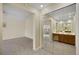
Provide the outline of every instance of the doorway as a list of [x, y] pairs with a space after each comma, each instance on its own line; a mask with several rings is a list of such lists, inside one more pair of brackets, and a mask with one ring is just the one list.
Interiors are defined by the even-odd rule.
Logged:
[[[75, 31], [76, 33], [75, 24], [75, 18], [74, 20], [75, 16], [76, 8], [76, 4], [72, 4], [72, 5], [67, 6], [63, 8], [53, 11], [45, 15], [46, 18], [43, 19], [46, 20], [43, 22], [47, 23], [45, 21], [48, 20], [50, 20], [50, 24], [52, 24], [47, 26], [46, 25], [47, 31], [45, 30], [42, 32], [46, 31], [47, 32], [43, 33], [43, 35], [46, 34], [48, 34], [50, 38], [48, 38], [44, 39], [45, 45], [44, 43], [44, 48], [48, 50], [46, 51], [51, 51], [52, 54], [57, 55], [75, 55], [76, 53], [76, 44], [75, 46], [76, 42], [75, 43], [76, 39], [76, 35]], [[47, 41], [48, 40], [50, 41]], [[50, 47], [52, 48], [49, 48]]]

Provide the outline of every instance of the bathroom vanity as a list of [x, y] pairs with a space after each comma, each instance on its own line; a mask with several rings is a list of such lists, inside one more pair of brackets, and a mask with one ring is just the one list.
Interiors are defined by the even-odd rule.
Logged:
[[65, 43], [73, 45], [75, 45], [75, 34], [73, 33], [65, 33], [59, 32], [57, 33], [53, 33], [53, 40]]

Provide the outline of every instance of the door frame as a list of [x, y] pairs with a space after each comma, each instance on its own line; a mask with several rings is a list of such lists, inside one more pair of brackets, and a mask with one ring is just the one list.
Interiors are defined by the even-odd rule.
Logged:
[[[76, 51], [75, 51], [76, 52], [76, 55], [79, 55], [79, 51], [78, 50], [79, 50], [79, 3], [76, 3], [76, 16], [75, 16], [75, 23], [76, 25], [75, 25], [75, 35], [76, 35], [76, 40], [75, 43], [77, 44], [75, 46], [76, 46]], [[50, 13], [50, 11], [54, 11], [59, 9], [70, 5], [74, 3], [70, 3], [70, 4], [64, 5], [63, 4], [57, 7], [56, 7], [56, 9], [53, 8], [54, 10], [51, 9], [51, 10], [49, 9], [50, 11], [46, 11], [46, 12], [44, 12], [45, 10], [43, 10], [43, 15]], [[41, 36], [41, 39], [40, 39], [42, 43], [41, 45], [41, 48], [42, 48], [42, 44], [44, 43], [42, 42], [43, 41], [43, 38], [42, 35], [40, 35]], [[43, 32], [43, 29], [42, 28], [40, 28], [41, 29], [41, 34]], [[40, 25], [40, 27], [42, 27], [43, 25]], [[62, 6], [63, 5], [63, 6]]]

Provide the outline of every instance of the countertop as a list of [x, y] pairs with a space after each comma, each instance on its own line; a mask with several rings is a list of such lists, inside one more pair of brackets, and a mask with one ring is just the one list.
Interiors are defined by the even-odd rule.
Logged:
[[58, 34], [69, 35], [75, 35], [75, 33], [71, 33], [59, 32], [53, 32], [53, 34]]

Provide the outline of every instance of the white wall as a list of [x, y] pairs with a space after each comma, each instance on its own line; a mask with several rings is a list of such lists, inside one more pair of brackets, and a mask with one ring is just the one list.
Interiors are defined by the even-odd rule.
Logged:
[[38, 50], [40, 47], [40, 11], [36, 11], [36, 13], [34, 15], [33, 21], [34, 19], [33, 24], [33, 28], [34, 26], [33, 31], [33, 40], [34, 38], [33, 43], [34, 44], [33, 47], [34, 50]]
[[[28, 13], [26, 11], [21, 9], [17, 7], [17, 8], [14, 6], [8, 5], [4, 5], [4, 15], [3, 20], [6, 25], [5, 29], [4, 27], [3, 30], [3, 40], [10, 39], [14, 38], [21, 37], [25, 36], [25, 22], [28, 18], [27, 17], [29, 16], [25, 15]], [[28, 32], [27, 30], [26, 32]]]
[[55, 20], [52, 18], [51, 17], [51, 21], [52, 25], [51, 23], [52, 27], [52, 33], [56, 32], [56, 20]]
[[77, 4], [76, 5], [76, 22], [75, 20], [76, 24], [76, 54], [78, 54], [79, 56], [79, 3]]
[[2, 37], [2, 10], [3, 12], [2, 7], [2, 3], [0, 3], [0, 55], [2, 53], [1, 51], [2, 47], [1, 49]]
[[31, 14], [30, 16], [27, 20], [26, 18], [25, 25], [25, 37], [27, 37], [33, 39], [33, 16]]

